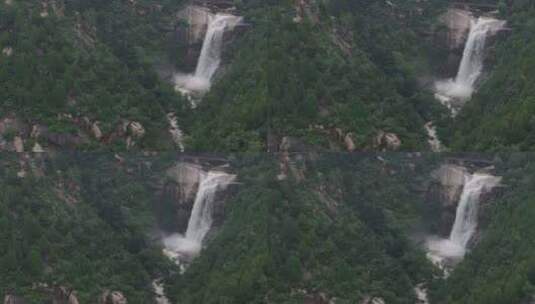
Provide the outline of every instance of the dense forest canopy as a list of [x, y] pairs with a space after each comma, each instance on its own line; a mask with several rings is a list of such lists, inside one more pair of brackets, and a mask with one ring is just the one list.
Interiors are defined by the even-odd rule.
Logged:
[[[533, 0], [187, 0], [0, 0], [0, 298], [6, 303], [102, 304], [149, 303], [232, 303], [383, 304], [426, 303], [422, 294], [433, 304], [532, 304], [535, 299], [535, 154], [527, 152], [535, 148], [535, 7]], [[477, 197], [475, 230], [459, 259], [443, 265], [429, 257], [428, 237], [449, 237], [468, 180], [477, 173], [499, 176], [500, 182]], [[437, 94], [436, 82], [444, 79], [453, 82], [465, 56], [470, 35], [480, 17], [506, 21], [496, 32], [483, 35], [485, 48], [478, 53], [483, 65], [471, 94], [455, 116]], [[189, 256], [170, 257], [167, 237], [178, 235], [181, 241], [189, 241], [187, 233], [194, 214], [209, 214], [200, 230], [205, 233]], [[203, 54], [217, 65], [206, 92], [183, 91], [177, 77], [195, 78]], [[214, 29], [217, 13], [244, 17], [237, 25]], [[209, 177], [212, 172], [232, 174], [233, 180], [223, 187]]]

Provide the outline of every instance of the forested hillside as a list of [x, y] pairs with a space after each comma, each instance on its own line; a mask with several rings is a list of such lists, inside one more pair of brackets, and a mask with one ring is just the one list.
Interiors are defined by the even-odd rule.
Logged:
[[504, 195], [497, 200], [490, 206], [482, 226], [483, 234], [480, 242], [466, 259], [452, 274], [445, 282], [437, 283], [437, 287], [431, 298], [432, 303], [496, 304], [501, 303], [532, 303], [535, 293], [535, 239], [533, 234], [534, 224], [532, 219], [535, 211], [535, 203], [533, 194], [535, 178], [533, 167], [535, 160], [532, 154], [525, 154], [513, 153], [501, 155], [502, 162], [499, 169], [505, 174], [504, 184], [507, 189]]
[[[258, 4], [244, 10], [250, 29], [233, 49], [234, 53], [228, 73], [205, 99], [196, 113], [186, 125], [191, 136], [191, 145], [193, 150], [242, 151], [277, 150], [272, 146], [285, 136], [296, 137], [320, 149], [343, 150], [365, 150], [382, 149], [425, 150], [427, 146], [423, 125], [432, 118], [437, 118], [446, 111], [435, 103], [431, 94], [419, 89], [416, 75], [427, 71], [426, 44], [417, 34], [428, 29], [442, 6], [440, 2], [398, 1], [394, 4], [380, 1], [332, 1], [320, 2], [308, 1], [300, 14], [293, 5], [280, 2]], [[386, 143], [380, 134], [389, 133], [400, 140], [390, 144]]]
[[150, 205], [152, 197], [146, 173], [130, 164], [121, 164], [111, 155], [66, 154], [56, 158], [43, 157], [24, 159], [17, 155], [2, 154], [0, 170], [0, 266], [0, 289], [3, 297], [9, 295], [21, 296], [29, 303], [46, 303], [51, 299], [64, 302], [72, 291], [81, 303], [94, 303], [107, 290], [120, 290], [128, 299], [129, 303], [149, 303], [153, 297], [149, 288], [151, 280], [158, 275], [173, 269], [173, 264], [163, 257], [157, 245], [151, 241], [149, 235], [155, 224], [154, 213]]
[[304, 304], [535, 304], [535, 153], [535, 78], [535, 2], [529, 0], [33, 0], [0, 0], [0, 301], [5, 304], [205, 304], [277, 303]]
[[487, 151], [491, 150], [526, 151], [532, 150], [535, 146], [535, 139], [533, 135], [535, 126], [535, 107], [533, 86], [535, 61], [534, 44], [534, 30], [535, 4], [530, 1], [512, 1], [513, 4], [508, 16], [510, 32], [508, 38], [498, 43], [496, 53], [496, 64], [490, 73], [488, 80], [484, 82], [480, 90], [460, 114], [454, 125], [452, 149], [456, 150]]
[[413, 245], [408, 238], [409, 227], [418, 221], [423, 202], [417, 191], [411, 191], [418, 185], [418, 177], [426, 175], [436, 162], [433, 158], [412, 160], [410, 155], [397, 155], [385, 156], [386, 160], [372, 155], [347, 156], [326, 155], [318, 157], [297, 157], [293, 174], [286, 180], [277, 181], [278, 170], [273, 158], [260, 157], [238, 160], [242, 165], [240, 172], [241, 191], [228, 204], [226, 221], [217, 237], [183, 275], [169, 278], [168, 295], [178, 303], [303, 303], [328, 303], [329, 299], [336, 299], [336, 303], [353, 303], [373, 298], [382, 299], [388, 303], [415, 303], [414, 286], [430, 279], [433, 271], [422, 250]]
[[[138, 1], [134, 3], [118, 1], [1, 1], [0, 6], [0, 45], [3, 51], [0, 63], [1, 100], [0, 115], [1, 119], [14, 118], [20, 122], [11, 128], [6, 121], [2, 134], [9, 141], [17, 134], [25, 140], [26, 149], [30, 151], [36, 142], [45, 148], [57, 148], [100, 149], [105, 143], [106, 149], [125, 150], [127, 145], [125, 138], [131, 134], [142, 148], [172, 149], [169, 140], [165, 139], [166, 113], [172, 111], [179, 112], [182, 108], [182, 98], [167, 84], [159, 80], [154, 69], [157, 58], [167, 58], [166, 52], [171, 44], [164, 32], [165, 27], [173, 25], [173, 14], [180, 3], [176, 1]], [[41, 137], [34, 134], [30, 137], [29, 131], [36, 127], [43, 130]], [[135, 128], [129, 128], [133, 121]]]

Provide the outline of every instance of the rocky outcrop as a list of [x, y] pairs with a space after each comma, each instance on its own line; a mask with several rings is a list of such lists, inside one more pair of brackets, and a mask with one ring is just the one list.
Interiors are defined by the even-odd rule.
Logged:
[[439, 217], [439, 223], [435, 223], [438, 234], [445, 237], [449, 235], [452, 226], [455, 220], [457, 205], [463, 190], [466, 177], [469, 173], [467, 168], [460, 166], [451, 164], [441, 165], [443, 166], [431, 173], [431, 180], [426, 195], [426, 200], [432, 213]]
[[102, 294], [99, 300], [99, 304], [128, 304], [127, 299], [122, 292], [118, 291], [111, 291], [107, 290], [102, 293]]
[[175, 32], [175, 39], [179, 44], [187, 46], [183, 54], [183, 64], [182, 68], [188, 72], [194, 70], [196, 66], [198, 57], [199, 57], [203, 42], [210, 18], [211, 12], [207, 8], [199, 6], [190, 5], [185, 7], [182, 11], [178, 12], [177, 17], [177, 24]]
[[8, 47], [3, 48], [2, 50], [2, 54], [8, 57], [12, 56], [13, 54], [13, 48], [8, 46]]
[[383, 131], [379, 131], [374, 139], [374, 148], [379, 150], [386, 151], [395, 151], [399, 150], [402, 144], [402, 143], [398, 136], [394, 133], [388, 133]]
[[353, 133], [347, 133], [344, 138], [345, 148], [346, 146], [347, 151], [352, 152], [356, 150], [356, 143], [355, 137]]
[[384, 299], [379, 297], [373, 297], [367, 296], [358, 304], [384, 304], [386, 303]]
[[91, 130], [93, 135], [97, 140], [101, 140], [103, 136], [103, 134], [100, 128], [100, 124], [98, 121], [91, 124]]
[[167, 170], [166, 176], [162, 190], [161, 198], [157, 204], [161, 204], [158, 209], [162, 211], [161, 218], [165, 218], [167, 212], [173, 212], [173, 219], [172, 223], [164, 222], [162, 228], [166, 230], [177, 230], [183, 233], [186, 229], [199, 185], [201, 175], [203, 171], [201, 166], [196, 164], [181, 162]]
[[296, 17], [294, 18], [294, 22], [299, 23], [300, 23], [306, 18], [314, 23], [320, 22], [319, 21], [319, 13], [316, 5], [313, 0], [295, 0]]
[[183, 34], [183, 41], [190, 45], [202, 42], [207, 29], [207, 27], [210, 17], [211, 12], [207, 8], [199, 6], [190, 5], [185, 7], [184, 9], [177, 13], [177, 19], [183, 22], [188, 25], [184, 30]]
[[473, 17], [470, 11], [452, 8], [449, 8], [440, 18], [441, 23], [445, 25], [447, 29], [446, 38], [447, 45], [450, 50], [460, 49], [464, 48], [464, 44], [467, 38], [471, 25], [471, 21]]
[[62, 286], [58, 286], [54, 288], [53, 293], [53, 304], [79, 304], [79, 302], [76, 296], [76, 292], [73, 289]]
[[23, 298], [10, 294], [6, 294], [8, 295], [5, 295], [3, 304], [26, 304], [26, 302]]

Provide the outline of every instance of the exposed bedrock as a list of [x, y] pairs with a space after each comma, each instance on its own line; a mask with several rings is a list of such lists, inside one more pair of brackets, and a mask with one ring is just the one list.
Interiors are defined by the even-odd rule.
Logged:
[[[174, 232], [185, 233], [203, 174], [215, 168], [222, 171], [226, 170], [225, 165], [221, 166], [221, 161], [209, 161], [189, 160], [178, 162], [167, 170], [162, 182], [159, 195], [156, 201], [156, 209], [160, 223], [160, 228], [167, 232], [172, 233]], [[221, 191], [217, 192], [213, 207], [213, 226], [216, 227], [222, 224], [224, 216], [224, 202], [228, 196], [232, 192], [233, 187], [229, 187]]]

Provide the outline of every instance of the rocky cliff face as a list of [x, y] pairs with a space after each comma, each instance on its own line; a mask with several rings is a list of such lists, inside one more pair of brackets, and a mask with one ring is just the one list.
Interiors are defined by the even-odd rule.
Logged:
[[[186, 231], [188, 223], [194, 204], [201, 179], [201, 175], [214, 168], [214, 163], [203, 163], [197, 160], [197, 162], [179, 162], [175, 165], [167, 170], [157, 201], [157, 208], [161, 221], [160, 225], [162, 229], [168, 232], [178, 232], [183, 233]], [[230, 186], [225, 190], [217, 193], [214, 204], [213, 214], [214, 226], [219, 226], [222, 224], [224, 215], [224, 203], [228, 197], [232, 192], [234, 187]]]
[[465, 177], [468, 173], [468, 169], [457, 165], [447, 164], [442, 166], [431, 174], [431, 180], [426, 195], [426, 201], [433, 210], [433, 214], [438, 214], [440, 220], [435, 228], [439, 234], [445, 237], [449, 235], [452, 226], [455, 220], [457, 206], [464, 187]]
[[172, 167], [167, 170], [165, 179], [162, 190], [160, 202], [167, 205], [162, 209], [167, 210], [172, 210], [173, 215], [176, 219], [174, 227], [170, 225], [165, 225], [168, 227], [162, 227], [166, 230], [173, 230], [177, 229], [180, 233], [186, 230], [189, 217], [191, 213], [197, 190], [199, 186], [200, 178], [202, 171], [202, 167], [199, 165], [191, 163], [183, 163], [181, 162]]
[[464, 46], [466, 40], [468, 36], [471, 24], [472, 13], [470, 11], [454, 8], [449, 8], [444, 14], [439, 17], [439, 23], [444, 27], [435, 34], [435, 44], [447, 54], [446, 60], [441, 63], [442, 66], [440, 71], [443, 77], [453, 77], [456, 73], [463, 54]]

